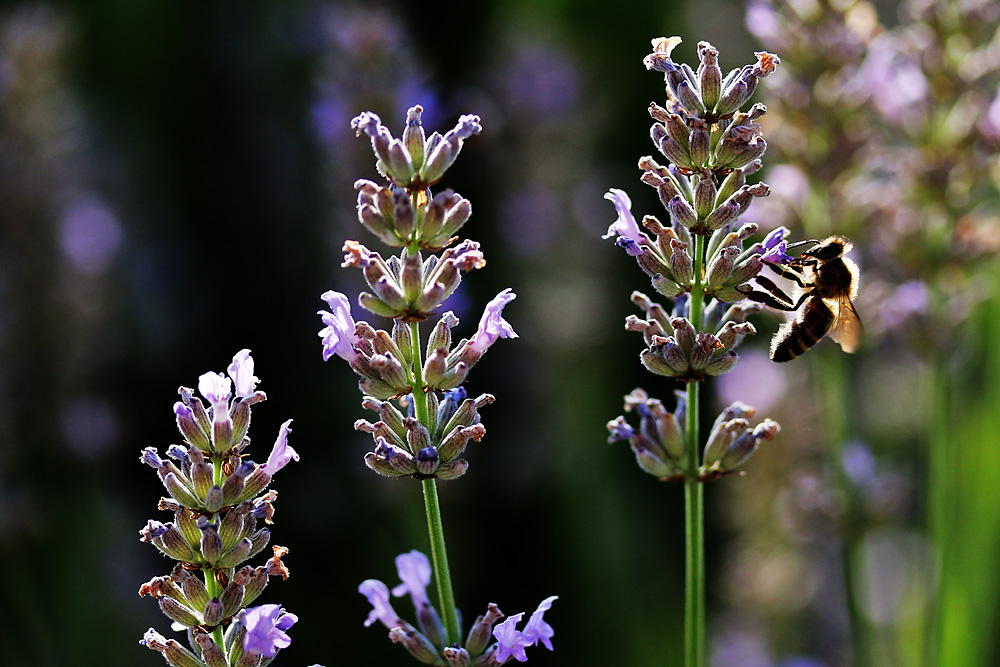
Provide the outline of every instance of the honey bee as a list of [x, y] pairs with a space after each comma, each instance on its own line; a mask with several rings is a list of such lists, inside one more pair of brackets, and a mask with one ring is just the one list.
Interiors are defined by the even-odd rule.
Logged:
[[747, 298], [778, 310], [797, 313], [795, 318], [783, 323], [772, 340], [769, 357], [776, 362], [785, 362], [800, 356], [826, 335], [838, 343], [845, 352], [855, 352], [863, 335], [863, 326], [852, 302], [856, 298], [859, 281], [859, 270], [855, 262], [843, 256], [852, 249], [852, 243], [843, 236], [835, 235], [822, 241], [808, 240], [789, 245], [789, 247], [810, 243], [815, 245], [784, 265], [767, 263], [777, 274], [793, 282], [801, 290], [794, 300], [767, 277], [758, 275], [755, 280], [762, 290], [750, 288], [743, 291]]

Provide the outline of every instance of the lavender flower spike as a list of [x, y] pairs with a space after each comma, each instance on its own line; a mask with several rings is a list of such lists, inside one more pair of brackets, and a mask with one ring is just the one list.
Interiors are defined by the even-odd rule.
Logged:
[[286, 613], [278, 604], [266, 604], [247, 609], [243, 620], [247, 630], [243, 640], [244, 650], [248, 653], [253, 653], [267, 657], [274, 657], [279, 649], [287, 648], [292, 643], [285, 631], [293, 625], [299, 619], [293, 614]]
[[618, 214], [618, 219], [609, 227], [607, 232], [602, 238], [610, 238], [614, 236], [625, 237], [637, 243], [641, 242], [643, 236], [631, 211], [631, 201], [627, 194], [619, 189], [612, 188], [603, 197], [613, 203]]
[[391, 629], [397, 627], [401, 627], [403, 623], [391, 606], [389, 599], [389, 588], [379, 580], [367, 579], [359, 585], [358, 592], [366, 596], [369, 602], [373, 607], [364, 623], [365, 627], [372, 625], [375, 621], [381, 621], [386, 628]]
[[282, 424], [279, 431], [279, 435], [266, 462], [263, 467], [268, 474], [273, 475], [287, 464], [291, 460], [299, 461], [299, 456], [295, 450], [287, 444], [287, 437], [291, 430], [290, 428], [291, 418]]
[[325, 326], [319, 333], [323, 340], [323, 360], [327, 361], [331, 356], [336, 355], [351, 363], [357, 359], [359, 354], [354, 347], [360, 343], [361, 338], [355, 334], [356, 324], [350, 312], [350, 304], [345, 294], [331, 290], [324, 293], [321, 298], [327, 302], [332, 312], [318, 311]]
[[476, 355], [481, 355], [499, 338], [517, 338], [518, 336], [514, 331], [509, 323], [502, 318], [501, 313], [505, 305], [517, 297], [508, 287], [488, 303], [482, 317], [477, 331], [469, 342], [469, 351]]
[[415, 549], [409, 552], [399, 555], [395, 560], [399, 576], [402, 582], [391, 590], [395, 597], [400, 597], [409, 593], [415, 607], [419, 609], [424, 604], [430, 604], [425, 590], [431, 579], [431, 567], [427, 556]]
[[243, 349], [234, 356], [231, 364], [227, 370], [229, 376], [235, 385], [237, 398], [245, 398], [251, 396], [254, 392], [260, 379], [253, 375], [254, 369], [254, 362], [249, 349]]

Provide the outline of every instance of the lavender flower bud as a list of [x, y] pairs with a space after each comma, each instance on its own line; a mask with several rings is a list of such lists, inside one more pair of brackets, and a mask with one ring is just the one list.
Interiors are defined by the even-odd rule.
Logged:
[[450, 237], [458, 231], [468, 220], [471, 216], [471, 202], [467, 199], [461, 198], [455, 194], [455, 200], [452, 205], [447, 208], [441, 227], [435, 236], [429, 239], [430, 247], [442, 247], [450, 241]]
[[415, 629], [411, 628], [407, 631], [400, 627], [392, 627], [389, 632], [389, 638], [394, 643], [401, 643], [412, 656], [421, 662], [432, 665], [437, 664], [439, 660], [436, 648], [419, 632]]
[[166, 475], [163, 479], [163, 483], [168, 492], [180, 503], [186, 507], [194, 509], [202, 507], [202, 502], [195, 493], [191, 490], [190, 486], [176, 474], [172, 472]]
[[[703, 120], [697, 120], [697, 122], [692, 121], [692, 128], [690, 142], [690, 168], [695, 169], [701, 169], [707, 166], [710, 156], [710, 137], [707, 125]], [[680, 166], [687, 166], [680, 163], [676, 163]]]
[[397, 191], [393, 197], [394, 211], [393, 216], [395, 231], [401, 240], [405, 240], [409, 238], [414, 231], [415, 213], [409, 194], [405, 191]]
[[201, 658], [207, 667], [230, 667], [224, 652], [212, 639], [210, 635], [200, 633], [194, 634], [194, 641], [197, 645], [199, 649]]
[[[198, 527], [196, 519], [187, 508], [181, 507], [175, 511], [173, 524], [187, 545], [194, 545], [198, 544], [201, 538], [201, 532]], [[189, 558], [179, 558], [176, 560], [192, 560]]]
[[[252, 556], [255, 545], [254, 541], [249, 538], [243, 538], [222, 556], [217, 560], [217, 568], [231, 568], [237, 566]], [[258, 542], [263, 539], [263, 543], [255, 550], [259, 552], [266, 544], [267, 539], [269, 539], [269, 531], [262, 529], [262, 531], [258, 531]]]
[[667, 207], [670, 213], [672, 221], [676, 225], [681, 225], [687, 228], [693, 228], [697, 223], [697, 215], [694, 209], [686, 199], [679, 194], [669, 201]]
[[669, 114], [664, 125], [665, 130], [670, 137], [677, 143], [686, 154], [688, 154], [690, 143], [690, 129], [687, 124], [681, 116], [677, 114]]
[[697, 44], [700, 63], [697, 73], [700, 85], [701, 94], [705, 107], [710, 111], [714, 109], [719, 99], [721, 90], [722, 72], [718, 64], [718, 52], [708, 41], [702, 41]]
[[470, 656], [474, 658], [480, 655], [492, 639], [492, 633], [494, 624], [504, 616], [496, 604], [489, 602], [487, 613], [477, 617], [471, 628], [466, 641], [466, 647]]
[[[226, 587], [220, 597], [223, 607], [223, 614], [224, 618], [229, 618], [239, 611], [243, 601], [245, 592], [245, 585], [241, 584], [234, 578]], [[249, 577], [244, 578], [249, 579]]]
[[435, 472], [435, 477], [445, 481], [455, 479], [465, 474], [469, 466], [468, 462], [463, 459], [453, 459], [453, 460], [440, 464]]
[[711, 213], [715, 206], [717, 193], [717, 189], [714, 176], [711, 171], [703, 171], [700, 175], [698, 183], [695, 188], [694, 193], [694, 207], [697, 214], [700, 219], [704, 219]]
[[224, 501], [224, 494], [222, 488], [217, 485], [213, 485], [207, 492], [205, 496], [204, 505], [205, 510], [212, 513], [218, 512], [223, 507]]
[[420, 105], [416, 105], [407, 110], [406, 126], [403, 131], [402, 140], [408, 153], [411, 157], [414, 168], [418, 169], [422, 166], [424, 158], [425, 143], [426, 139], [424, 130], [422, 126], [421, 117], [423, 109]]
[[209, 436], [195, 417], [193, 409], [182, 402], [176, 402], [173, 407], [176, 416], [178, 428], [188, 443], [204, 451], [211, 451], [211, 441]]
[[705, 105], [698, 92], [690, 82], [685, 80], [680, 82], [676, 87], [676, 93], [679, 101], [688, 115], [695, 116], [704, 116], [706, 110]]
[[717, 116], [722, 117], [733, 113], [749, 98], [753, 91], [749, 89], [747, 84], [741, 77], [735, 77], [725, 89], [715, 107], [715, 112]]
[[720, 287], [726, 284], [733, 271], [735, 258], [741, 253], [740, 248], [732, 246], [728, 246], [721, 249], [710, 261], [706, 277], [706, 288], [710, 290], [714, 288]]
[[171, 598], [166, 597], [158, 599], [158, 604], [162, 613], [172, 620], [184, 626], [191, 627], [201, 625], [201, 620], [186, 606]]
[[735, 418], [722, 422], [717, 419], [705, 446], [703, 462], [706, 469], [710, 469], [721, 460], [737, 437], [748, 428], [749, 422], [743, 418]]
[[204, 517], [198, 517], [198, 526], [201, 531], [202, 535], [200, 542], [201, 553], [207, 563], [213, 565], [221, 558], [223, 551], [223, 546], [221, 537], [219, 536], [217, 526], [211, 523]]
[[690, 368], [699, 371], [704, 369], [712, 359], [713, 354], [716, 350], [724, 348], [722, 344], [716, 336], [702, 332], [695, 335], [695, 343], [690, 353], [689, 364]]
[[693, 261], [687, 250], [688, 245], [676, 240], [671, 241], [670, 269], [674, 279], [679, 285], [690, 286], [694, 280], [693, 265]]
[[738, 359], [738, 355], [734, 352], [726, 352], [724, 355], [718, 356], [704, 368], [705, 375], [712, 376], [717, 376], [729, 372], [737, 365]]
[[470, 667], [472, 663], [470, 653], [464, 648], [445, 647], [442, 652], [450, 667]]

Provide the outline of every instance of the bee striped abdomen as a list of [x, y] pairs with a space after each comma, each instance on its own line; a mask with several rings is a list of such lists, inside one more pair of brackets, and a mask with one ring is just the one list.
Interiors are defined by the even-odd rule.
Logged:
[[821, 297], [812, 296], [807, 301], [794, 320], [783, 325], [773, 339], [769, 358], [776, 362], [788, 361], [801, 355], [814, 345], [829, 332], [835, 323], [836, 317], [834, 313]]

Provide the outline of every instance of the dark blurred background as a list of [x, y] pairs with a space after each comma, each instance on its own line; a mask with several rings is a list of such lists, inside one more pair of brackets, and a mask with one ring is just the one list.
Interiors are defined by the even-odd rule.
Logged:
[[[600, 238], [615, 215], [602, 196], [610, 186], [628, 189], [638, 214], [659, 210], [653, 191], [637, 183], [637, 158], [650, 153], [647, 104], [664, 98], [661, 78], [641, 67], [652, 37], [680, 34], [676, 60], [694, 63], [698, 39], [719, 47], [725, 70], [754, 60], [742, 3], [504, 1], [465, 4], [460, 11], [431, 3], [286, 1], [192, 3], [139, 0], [84, 0], [58, 3], [8, 2], [0, 11], [0, 394], [0, 600], [7, 615], [0, 627], [0, 664], [9, 667], [160, 665], [163, 660], [136, 643], [149, 626], [172, 635], [152, 599], [137, 597], [138, 586], [172, 565], [137, 537], [164, 491], [138, 452], [179, 442], [171, 411], [178, 385], [193, 387], [204, 371], [223, 371], [238, 350], [250, 348], [268, 401], [254, 410], [252, 459], [263, 460], [283, 420], [294, 418], [291, 442], [303, 459], [281, 471], [272, 543], [288, 546], [289, 581], [272, 581], [260, 601], [280, 603], [300, 618], [277, 665], [403, 664], [410, 659], [377, 628], [362, 628], [369, 607], [356, 586], [370, 576], [395, 585], [394, 556], [428, 546], [419, 486], [374, 476], [362, 463], [371, 440], [351, 427], [362, 416], [355, 375], [338, 359], [321, 362], [317, 315], [323, 290], [360, 291], [361, 275], [339, 267], [344, 238], [378, 246], [356, 222], [354, 179], [377, 178], [368, 140], [354, 138], [349, 119], [371, 109], [398, 135], [409, 105], [422, 104], [426, 128], [446, 131], [463, 112], [480, 114], [484, 133], [469, 140], [443, 184], [472, 200], [474, 214], [462, 234], [482, 243], [489, 266], [465, 277], [457, 306], [460, 336], [470, 335], [487, 300], [509, 286], [519, 297], [504, 313], [521, 338], [499, 342], [469, 376], [468, 392], [498, 397], [482, 414], [489, 434], [469, 450], [469, 474], [439, 486], [457, 601], [468, 623], [494, 601], [508, 614], [531, 610], [548, 594], [561, 596], [546, 617], [556, 629], [554, 654], [535, 648], [529, 658], [548, 665], [668, 665], [682, 663], [683, 522], [681, 490], [639, 473], [625, 445], [607, 446], [605, 423], [621, 412], [621, 396], [640, 385], [669, 401], [672, 384], [646, 374], [637, 363], [642, 342], [622, 328], [632, 289], [650, 289], [630, 258]], [[795, 507], [823, 502], [817, 437], [804, 471], [786, 462], [794, 442], [770, 442], [749, 467], [749, 477], [722, 480], [707, 492], [710, 633], [725, 665], [841, 665], [848, 640], [835, 537], [824, 532], [823, 511], [809, 516], [806, 540], [789, 527]], [[805, 385], [803, 370], [784, 377], [762, 361], [768, 335], [748, 345], [743, 375], [725, 391], [764, 410]], [[811, 432], [810, 409], [785, 408]]]

